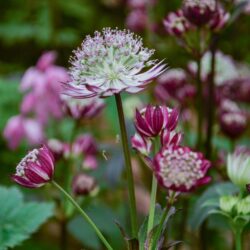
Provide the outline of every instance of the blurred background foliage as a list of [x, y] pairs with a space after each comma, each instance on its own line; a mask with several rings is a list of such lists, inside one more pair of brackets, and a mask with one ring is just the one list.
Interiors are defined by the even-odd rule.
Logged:
[[[9, 150], [2, 136], [2, 132], [9, 118], [19, 113], [19, 105], [22, 97], [19, 91], [19, 84], [22, 75], [27, 68], [34, 64], [43, 51], [54, 50], [58, 52], [58, 58], [57, 63], [62, 66], [67, 67], [72, 50], [79, 46], [85, 36], [105, 27], [114, 27], [125, 28], [125, 19], [128, 12], [125, 0], [72, 0], [68, 1], [62, 0], [0, 0], [0, 132], [0, 185], [11, 185], [10, 176], [20, 158], [24, 155], [28, 145], [24, 143], [14, 152]], [[152, 16], [159, 26], [159, 32], [150, 35], [146, 32], [141, 34], [149, 47], [156, 49], [156, 57], [160, 59], [165, 58], [170, 67], [185, 67], [189, 58], [183, 49], [177, 45], [175, 40], [164, 33], [162, 25], [162, 20], [169, 11], [176, 10], [180, 5], [182, 0], [158, 0], [157, 4], [152, 11]], [[249, 31], [250, 23], [250, 15], [241, 15], [221, 36], [219, 47], [225, 54], [229, 54], [237, 60], [250, 63], [250, 51], [249, 47], [250, 41]], [[118, 247], [117, 243], [121, 244], [122, 238], [114, 222], [108, 223], [107, 218], [117, 217], [126, 224], [126, 212], [123, 208], [125, 204], [121, 197], [119, 206], [112, 209], [104, 204], [100, 199], [87, 206], [87, 211], [89, 211], [105, 234], [112, 236], [112, 244]], [[16, 249], [23, 250], [31, 249], [40, 250], [52, 250], [60, 249], [54, 239], [58, 237], [55, 232], [58, 230], [57, 225], [52, 223], [41, 228], [39, 235], [35, 234], [32, 238]], [[69, 239], [72, 243], [72, 249], [80, 249], [82, 240], [91, 249], [98, 249], [100, 245], [95, 236], [77, 216], [69, 223], [69, 230], [79, 242]], [[113, 125], [115, 113], [113, 101], [110, 97], [107, 101], [107, 107], [105, 111], [105, 116], [111, 126], [107, 126], [107, 133], [113, 137], [118, 132], [118, 127]], [[108, 174], [110, 178], [110, 187], [103, 191], [106, 198], [110, 199], [108, 193], [112, 189], [115, 182], [114, 175], [120, 176], [121, 170], [114, 168], [122, 161], [119, 154], [108, 166]], [[60, 130], [62, 136], [67, 140], [69, 127], [73, 125], [68, 120], [55, 127]], [[94, 126], [92, 132], [97, 138], [102, 136], [98, 130], [98, 126]], [[228, 141], [217, 140], [221, 148], [226, 148]], [[34, 199], [34, 193], [26, 190], [27, 199]], [[78, 233], [87, 230], [83, 239]], [[101, 183], [103, 173], [97, 173]], [[188, 135], [187, 140], [192, 140], [192, 135]], [[47, 239], [48, 231], [51, 239]], [[108, 164], [102, 161], [101, 165]], [[53, 130], [47, 132], [53, 134]], [[115, 204], [115, 199], [111, 203]]]

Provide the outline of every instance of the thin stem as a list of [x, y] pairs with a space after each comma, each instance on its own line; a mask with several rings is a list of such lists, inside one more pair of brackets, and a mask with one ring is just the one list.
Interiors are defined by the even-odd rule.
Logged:
[[241, 243], [242, 235], [242, 230], [237, 230], [234, 232], [235, 238], [235, 250], [241, 250], [242, 248], [242, 241]]
[[[149, 234], [152, 229], [154, 225], [155, 206], [156, 202], [157, 189], [157, 185], [158, 183], [156, 178], [153, 172], [152, 174], [152, 183], [151, 188], [150, 203], [150, 207], [148, 221], [147, 234]], [[157, 137], [154, 141], [154, 155], [156, 155], [157, 154], [159, 150], [161, 145], [160, 140], [161, 139]]]
[[133, 176], [131, 161], [131, 157], [130, 154], [128, 141], [124, 115], [121, 97], [120, 94], [115, 94], [115, 97], [119, 121], [123, 150], [126, 168], [127, 174], [128, 189], [130, 202], [129, 201], [130, 207], [130, 216], [131, 220], [132, 234], [133, 238], [137, 238], [137, 220], [136, 205], [135, 192]]
[[202, 59], [201, 54], [201, 33], [199, 29], [198, 33], [199, 37], [199, 45], [197, 57], [197, 72], [196, 76], [197, 88], [197, 99], [196, 106], [198, 119], [197, 117], [197, 149], [200, 149], [202, 144], [202, 131], [203, 113], [203, 108], [202, 110], [203, 104], [203, 91], [201, 77], [202, 68], [201, 59]]
[[208, 106], [208, 112], [207, 129], [206, 148], [206, 155], [208, 159], [210, 159], [212, 151], [212, 146], [213, 130], [215, 111], [215, 78], [216, 58], [216, 51], [218, 36], [214, 34], [213, 37], [210, 52], [211, 50], [211, 69], [209, 81], [209, 87]]
[[54, 181], [50, 182], [65, 195], [64, 196], [75, 206], [75, 207], [82, 216], [90, 225], [94, 230], [100, 239], [106, 247], [109, 250], [113, 250], [113, 249], [107, 241], [103, 235], [92, 220], [91, 219], [82, 209], [74, 199], [62, 188], [59, 184]]
[[156, 200], [157, 188], [157, 180], [153, 172], [152, 175], [152, 185], [151, 190], [150, 207], [148, 222], [147, 233], [148, 235], [149, 233], [152, 229], [154, 225], [154, 221], [155, 207]]

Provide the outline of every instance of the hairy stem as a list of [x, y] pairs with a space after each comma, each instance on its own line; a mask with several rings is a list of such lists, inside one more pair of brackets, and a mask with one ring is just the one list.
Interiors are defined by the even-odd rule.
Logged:
[[123, 150], [124, 157], [125, 161], [127, 177], [128, 187], [129, 196], [130, 214], [131, 222], [132, 234], [133, 238], [137, 238], [137, 218], [136, 205], [135, 192], [133, 175], [131, 162], [131, 158], [130, 154], [128, 141], [124, 115], [121, 97], [120, 94], [115, 94], [115, 97], [119, 121]]
[[74, 199], [56, 182], [54, 181], [50, 182], [59, 190], [63, 193], [65, 197], [69, 200], [82, 216], [89, 224], [94, 230], [98, 236], [100, 240], [101, 240], [108, 250], [113, 250], [113, 249], [107, 241], [101, 232], [97, 227], [93, 221], [91, 219], [82, 209]]

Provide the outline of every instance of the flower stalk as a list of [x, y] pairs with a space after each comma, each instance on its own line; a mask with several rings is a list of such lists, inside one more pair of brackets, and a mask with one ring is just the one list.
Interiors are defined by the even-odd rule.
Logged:
[[78, 204], [63, 188], [56, 182], [52, 180], [51, 183], [61, 192], [62, 192], [65, 197], [70, 201], [82, 216], [90, 225], [94, 230], [98, 236], [100, 240], [101, 240], [108, 250], [113, 250], [113, 249], [107, 241], [101, 232], [97, 227], [93, 221], [91, 219], [82, 209]]
[[128, 187], [130, 204], [130, 216], [131, 220], [132, 236], [133, 238], [137, 238], [137, 220], [136, 205], [135, 192], [133, 176], [131, 161], [131, 159], [128, 142], [127, 134], [123, 109], [122, 102], [120, 94], [115, 94], [115, 97], [119, 121], [123, 150], [126, 168], [127, 176]]

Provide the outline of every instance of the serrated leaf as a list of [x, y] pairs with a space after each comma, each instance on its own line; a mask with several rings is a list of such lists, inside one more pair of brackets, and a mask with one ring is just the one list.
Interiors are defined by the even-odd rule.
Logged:
[[23, 241], [29, 238], [48, 218], [53, 215], [54, 205], [50, 203], [24, 202], [22, 193], [18, 189], [14, 187], [10, 188], [0, 187], [0, 202], [1, 206], [0, 213], [0, 250], [2, 250], [14, 247], [18, 245]]

